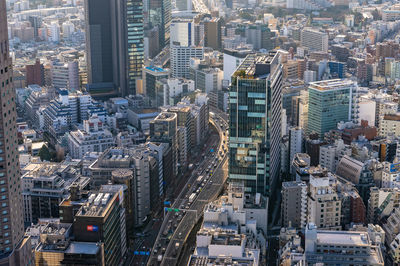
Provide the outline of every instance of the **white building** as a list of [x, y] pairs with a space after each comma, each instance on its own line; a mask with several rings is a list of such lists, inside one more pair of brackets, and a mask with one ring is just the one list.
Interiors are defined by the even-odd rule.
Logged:
[[60, 40], [60, 27], [58, 23], [58, 22], [55, 21], [51, 23], [49, 27], [49, 41], [52, 42], [58, 43]]
[[108, 148], [114, 145], [113, 137], [111, 132], [104, 128], [103, 123], [97, 116], [93, 116], [87, 120], [83, 121], [83, 130], [72, 131], [68, 133], [68, 145], [71, 158], [81, 159], [86, 153], [91, 152], [103, 152]]
[[250, 49], [246, 48], [244, 49], [226, 49], [224, 50], [223, 59], [223, 83], [225, 87], [229, 86], [231, 79], [232, 74], [235, 72], [239, 65], [243, 62], [245, 58], [251, 51]]
[[308, 222], [316, 224], [319, 228], [336, 229], [341, 229], [341, 201], [337, 192], [337, 180], [335, 176], [328, 172], [327, 176], [321, 177], [310, 175], [309, 187], [308, 206]]
[[[299, 127], [293, 127], [289, 129], [289, 163], [291, 163], [295, 157], [296, 153], [302, 153], [303, 151], [303, 129]], [[294, 169], [290, 167], [292, 175], [294, 173]]]
[[395, 163], [383, 162], [382, 179], [382, 188], [399, 188], [400, 190], [400, 163]]
[[67, 39], [71, 38], [72, 35], [75, 31], [75, 27], [73, 23], [69, 21], [67, 21], [62, 24], [62, 28], [63, 38], [64, 40]]
[[172, 106], [175, 105], [176, 98], [175, 100], [174, 98], [182, 95], [182, 93], [186, 93], [191, 92], [195, 90], [195, 84], [193, 80], [189, 80], [181, 78], [169, 78], [171, 79], [163, 80], [163, 88], [164, 104], [162, 105], [168, 105]]
[[228, 195], [206, 205], [204, 212], [204, 218], [202, 226], [196, 237], [196, 248], [194, 254], [190, 259], [189, 265], [194, 265], [201, 261], [206, 261], [211, 265], [216, 265], [217, 261], [230, 261], [230, 264], [250, 265], [254, 266], [265, 265], [264, 257], [266, 253], [266, 242], [264, 234], [257, 230], [259, 218], [253, 217], [246, 209], [249, 207], [245, 199], [244, 190], [242, 186], [231, 186], [229, 186]]
[[56, 88], [63, 88], [67, 89], [71, 91], [75, 91], [79, 89], [79, 66], [77, 61], [74, 61], [66, 63], [56, 61], [51, 63], [51, 69], [53, 85]]
[[171, 21], [170, 30], [170, 46], [172, 47], [173, 45], [180, 46], [186, 46], [186, 47], [190, 46], [195, 45], [195, 33], [194, 24], [193, 20], [189, 19], [174, 19]]
[[193, 58], [190, 61], [190, 79], [195, 81], [196, 88], [204, 92], [208, 93], [212, 91], [222, 90], [223, 71], [221, 69], [209, 67], [205, 68], [199, 66], [202, 65], [202, 66], [205, 64], [201, 64], [201, 60]]
[[344, 144], [343, 140], [339, 139], [341, 140], [336, 140], [334, 144], [324, 145], [320, 147], [320, 151], [319, 160], [321, 167], [327, 168], [329, 172], [336, 172], [337, 165], [338, 165], [340, 161], [343, 157], [345, 155], [351, 156], [352, 152], [351, 146]]
[[301, 32], [301, 45], [308, 48], [312, 51], [318, 51], [327, 52], [328, 50], [328, 35], [326, 32], [322, 32], [318, 30], [311, 28], [304, 28]]
[[304, 82], [306, 83], [315, 82], [317, 79], [317, 72], [315, 71], [310, 70], [306, 70], [305, 72], [304, 70]]
[[170, 59], [171, 63], [172, 77], [182, 77], [187, 78], [189, 77], [190, 59], [193, 58], [203, 59], [204, 55], [204, 48], [199, 46], [195, 46], [193, 45], [189, 46], [171, 45], [170, 50]]
[[358, 119], [358, 123], [361, 124], [361, 120], [365, 120], [368, 121], [368, 125], [374, 126], [375, 125], [376, 111], [376, 102], [372, 100], [366, 99], [361, 98], [359, 104], [358, 102], [359, 110]]
[[307, 264], [312, 265], [319, 263], [334, 265], [343, 265], [347, 266], [354, 265], [384, 265], [384, 261], [379, 240], [375, 244], [368, 232], [360, 231], [338, 231], [318, 230], [314, 223], [309, 223], [306, 228], [305, 233], [305, 257]]

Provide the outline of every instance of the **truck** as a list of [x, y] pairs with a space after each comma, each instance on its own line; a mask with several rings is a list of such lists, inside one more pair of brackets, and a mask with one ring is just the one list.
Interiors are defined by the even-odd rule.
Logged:
[[196, 196], [196, 193], [192, 193], [189, 197], [189, 203], [192, 203], [194, 200]]
[[204, 176], [202, 175], [197, 178], [197, 182], [201, 182]]

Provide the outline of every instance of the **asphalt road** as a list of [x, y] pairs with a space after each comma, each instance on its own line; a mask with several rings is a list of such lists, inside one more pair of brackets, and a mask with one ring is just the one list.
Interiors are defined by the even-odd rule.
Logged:
[[[219, 195], [225, 182], [227, 175], [227, 136], [225, 133], [227, 126], [226, 121], [221, 119], [217, 112], [210, 116], [210, 121], [217, 130], [219, 134], [219, 139], [211, 145], [209, 154], [205, 154], [204, 159], [195, 170], [182, 191], [173, 204], [171, 209], [178, 209], [178, 212], [172, 211], [167, 212], [152, 250], [148, 265], [177, 265], [180, 253], [185, 242], [188, 236], [203, 213], [204, 206]], [[196, 196], [193, 200], [189, 200], [189, 198], [194, 192]]]

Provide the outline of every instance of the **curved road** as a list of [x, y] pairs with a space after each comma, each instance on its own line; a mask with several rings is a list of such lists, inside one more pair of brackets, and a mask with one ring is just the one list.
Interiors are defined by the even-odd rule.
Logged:
[[[204, 206], [219, 195], [223, 187], [227, 177], [227, 171], [225, 171], [227, 164], [227, 137], [226, 130], [228, 125], [223, 113], [213, 109], [214, 112], [212, 116], [210, 112], [210, 122], [217, 130], [219, 134], [219, 141], [210, 147], [210, 151], [205, 158], [193, 172], [186, 185], [171, 207], [173, 209], [177, 209], [177, 211], [167, 211], [164, 220], [152, 250], [148, 265], [177, 265], [179, 256], [183, 246], [188, 236], [202, 215]], [[192, 193], [196, 194], [195, 199], [189, 203], [189, 198]], [[215, 152], [210, 152], [212, 148]], [[198, 178], [203, 175], [203, 178]]]

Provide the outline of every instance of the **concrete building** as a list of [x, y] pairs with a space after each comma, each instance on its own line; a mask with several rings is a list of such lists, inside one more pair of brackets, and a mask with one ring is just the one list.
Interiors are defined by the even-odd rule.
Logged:
[[350, 145], [348, 145], [344, 144], [343, 140], [338, 140], [334, 142], [336, 143], [320, 146], [319, 153], [319, 164], [323, 167], [328, 169], [328, 171], [332, 172], [336, 172], [337, 167], [341, 159], [346, 155], [351, 156], [352, 152]]
[[307, 221], [307, 186], [305, 182], [301, 181], [294, 181], [290, 182], [282, 182], [282, 199], [281, 210], [282, 226], [287, 227], [290, 225], [296, 228], [305, 228]]
[[72, 225], [68, 223], [56, 223], [51, 222], [47, 223], [44, 223], [28, 228], [28, 233], [32, 239], [35, 239], [38, 243], [34, 250], [35, 260], [35, 265], [60, 265], [74, 263], [72, 264], [98, 265], [103, 266], [105, 265], [104, 258], [104, 248], [103, 244], [90, 242], [83, 242], [71, 241], [72, 229]]
[[327, 52], [328, 50], [328, 35], [326, 32], [322, 32], [316, 29], [310, 28], [304, 28], [301, 32], [301, 46], [307, 47], [311, 51], [318, 51]]
[[319, 176], [315, 176], [312, 174], [310, 174], [309, 188], [308, 201], [308, 217], [307, 222], [316, 224], [320, 228], [332, 229], [336, 229], [336, 230], [341, 228], [341, 200], [337, 192], [337, 179], [332, 173], [328, 172], [327, 175]]
[[399, 247], [398, 240], [400, 236], [400, 208], [398, 207], [394, 209], [394, 210], [387, 219], [386, 223], [384, 223], [382, 227], [385, 232], [385, 243], [388, 248], [389, 248], [388, 252], [396, 264], [399, 260]]
[[89, 194], [88, 202], [75, 214], [75, 219], [73, 225], [73, 232], [76, 241], [83, 242], [102, 242], [104, 246], [104, 257], [105, 265], [115, 265], [122, 261], [127, 251], [126, 240], [126, 234], [125, 211], [123, 207], [123, 193], [108, 191]]
[[[204, 55], [204, 49], [203, 47], [191, 45], [192, 46], [184, 46], [172, 44], [170, 48], [171, 72], [171, 76], [175, 78], [189, 78], [190, 59], [193, 58], [203, 59]], [[172, 36], [171, 39], [172, 41]]]
[[204, 92], [208, 93], [212, 91], [218, 91], [222, 89], [223, 75], [223, 71], [218, 68], [212, 68], [208, 67], [208, 64], [201, 64], [200, 59], [191, 59], [189, 73], [189, 78], [195, 81], [195, 85], [196, 89], [200, 89], [203, 93]]
[[399, 188], [400, 190], [400, 163], [395, 163], [383, 162], [382, 179], [382, 188]]
[[81, 159], [88, 152], [102, 152], [114, 145], [114, 141], [112, 133], [106, 128], [105, 129], [103, 123], [96, 115], [89, 118], [89, 120], [84, 120], [83, 125], [83, 130], [79, 129], [76, 131], [72, 131], [68, 133], [68, 147], [70, 156], [75, 159]]
[[18, 136], [16, 126], [16, 95], [13, 86], [12, 78], [13, 73], [12, 68], [12, 61], [9, 55], [6, 7], [6, 1], [0, 0], [0, 41], [3, 45], [3, 49], [0, 51], [2, 59], [0, 62], [0, 68], [4, 70], [0, 74], [0, 81], [4, 84], [2, 96], [0, 96], [2, 120], [1, 122], [1, 144], [0, 165], [2, 166], [0, 172], [0, 186], [2, 207], [2, 211], [0, 215], [2, 232], [0, 248], [0, 264], [7, 265], [25, 265], [33, 263], [30, 240], [24, 238], [23, 204], [19, 162], [18, 150], [16, 145]]
[[213, 48], [215, 50], [220, 50], [222, 47], [222, 40], [221, 23], [221, 19], [219, 18], [212, 18], [212, 19], [204, 21], [204, 46], [207, 47]]
[[[260, 193], [263, 195], [270, 195], [274, 190], [280, 170], [280, 162], [281, 156], [280, 152], [281, 130], [281, 119], [282, 99], [281, 95], [282, 87], [282, 69], [279, 52], [271, 52], [267, 55], [260, 55], [256, 54], [250, 55], [244, 60], [234, 74], [229, 95], [230, 108], [229, 141], [230, 145], [229, 158], [229, 182], [244, 182], [245, 188], [254, 193]], [[263, 148], [266, 143], [270, 144]], [[266, 123], [267, 119], [271, 122]]]
[[89, 183], [89, 178], [78, 177], [78, 169], [66, 163], [46, 163], [31, 163], [22, 169], [23, 174], [21, 178], [22, 182], [22, 194], [24, 203], [23, 208], [23, 215], [25, 224], [37, 223], [39, 218], [55, 218], [59, 217], [59, 205], [63, 200], [69, 196], [69, 189], [72, 184], [76, 183], [80, 189], [84, 189]]
[[177, 114], [170, 112], [162, 112], [152, 121], [150, 123], [150, 142], [168, 143], [170, 145], [172, 153], [172, 166], [171, 164], [172, 169], [173, 177], [176, 177], [178, 170], [178, 163], [177, 130]]
[[26, 85], [37, 84], [35, 85], [43, 86], [44, 84], [44, 68], [43, 64], [40, 63], [40, 59], [36, 59], [36, 60], [35, 64], [31, 65], [27, 65], [25, 66], [26, 76]]
[[[294, 158], [297, 153], [302, 153], [303, 151], [303, 129], [299, 127], [294, 127], [289, 129], [289, 164], [291, 164]], [[291, 169], [291, 174], [294, 174], [293, 169]]]
[[79, 79], [79, 69], [78, 62], [74, 61], [65, 63], [57, 61], [51, 63], [52, 80], [54, 88], [63, 89], [67, 89], [71, 92], [79, 90], [80, 86]]
[[163, 99], [163, 105], [167, 105], [172, 106], [176, 105], [184, 95], [194, 91], [195, 89], [195, 82], [192, 80], [180, 78], [172, 78], [165, 80], [161, 80], [162, 84], [162, 88], [163, 92], [162, 91]]
[[223, 71], [224, 75], [223, 79], [223, 83], [225, 87], [229, 86], [231, 79], [232, 74], [233, 74], [249, 53], [251, 53], [251, 50], [246, 48], [247, 49], [224, 49], [223, 62]]
[[[92, 185], [96, 187], [107, 184], [111, 179], [114, 184], [125, 184], [127, 191], [124, 192], [130, 201], [126, 203], [128, 214], [126, 218], [130, 222], [129, 227], [137, 227], [143, 224], [150, 212], [150, 200], [152, 196], [156, 197], [157, 195], [150, 195], [150, 188], [153, 177], [154, 177], [158, 186], [158, 177], [159, 170], [155, 159], [152, 155], [152, 151], [144, 145], [138, 145], [132, 148], [117, 147], [106, 150], [89, 168]], [[155, 173], [157, 176], [151, 176]], [[131, 230], [133, 228], [127, 228]]]
[[49, 136], [55, 138], [64, 134], [70, 130], [71, 126], [76, 124], [88, 118], [89, 114], [90, 106], [92, 106], [92, 99], [90, 95], [79, 93], [71, 94], [66, 90], [61, 90], [59, 94], [58, 98], [50, 101], [43, 111], [44, 127], [42, 128], [49, 133]]
[[146, 134], [149, 134], [150, 128], [150, 121], [151, 121], [156, 118], [159, 114], [159, 110], [156, 108], [129, 108], [127, 111], [128, 120], [130, 124], [140, 131]]
[[399, 136], [400, 134], [400, 114], [386, 114], [380, 117], [379, 128], [378, 127], [379, 132], [379, 136], [384, 137], [386, 137], [390, 135]]
[[176, 6], [178, 10], [183, 11], [191, 11], [192, 9], [192, 1], [188, 0], [179, 0], [177, 1], [176, 2]]
[[[266, 263], [264, 257], [266, 250], [266, 241], [264, 236], [258, 229], [265, 229], [257, 222], [263, 220], [260, 218], [267, 218], [261, 216], [255, 217], [257, 207], [246, 200], [243, 186], [234, 186], [230, 185], [228, 189], [228, 195], [208, 204], [205, 208], [203, 224], [196, 237], [196, 249], [191, 257], [188, 265], [197, 265], [206, 261], [209, 263], [214, 264], [221, 260], [244, 265], [263, 265]], [[266, 216], [266, 208], [262, 209], [260, 211]], [[265, 202], [262, 206], [266, 207]]]
[[335, 231], [317, 230], [316, 224], [309, 223], [306, 228], [305, 235], [305, 259], [309, 264], [321, 263], [346, 265], [348, 266], [356, 264], [373, 265], [384, 265], [383, 255], [380, 247], [374, 243], [367, 232], [349, 231]]
[[370, 196], [368, 200], [367, 219], [368, 223], [378, 224], [390, 215], [394, 210], [394, 209], [398, 207], [400, 203], [400, 188], [384, 188], [372, 187], [370, 190]]

